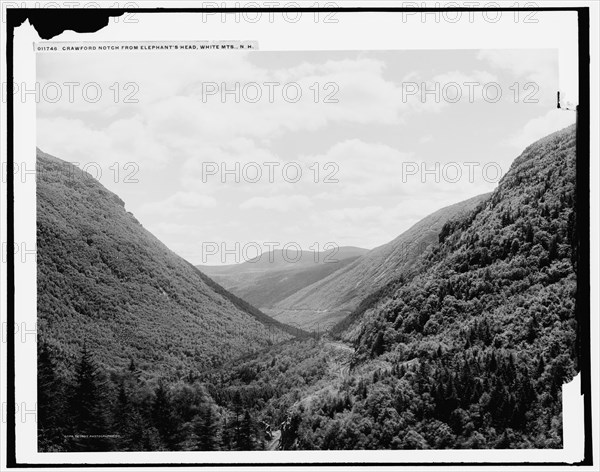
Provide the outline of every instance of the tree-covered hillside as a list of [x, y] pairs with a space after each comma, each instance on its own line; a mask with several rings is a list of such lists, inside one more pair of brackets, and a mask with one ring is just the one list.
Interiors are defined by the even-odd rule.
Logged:
[[69, 171], [67, 163], [37, 150], [37, 203], [38, 323], [40, 336], [55, 353], [61, 375], [72, 376], [72, 367], [80, 355], [84, 341], [100, 365], [106, 368], [125, 368], [133, 358], [142, 372], [175, 376], [212, 367], [290, 337], [282, 331], [285, 327], [229, 293], [170, 250], [145, 229], [124, 207], [124, 202], [86, 173]]
[[[390, 295], [373, 304], [354, 327], [356, 344], [351, 381], [338, 384], [336, 394], [298, 404], [290, 414], [292, 428], [287, 432], [288, 442], [294, 449], [395, 448], [556, 448], [562, 445], [561, 386], [576, 374], [576, 328], [575, 305], [576, 284], [575, 189], [575, 127], [569, 127], [532, 144], [516, 160], [491, 197], [466, 216], [446, 223], [439, 237], [440, 244], [424, 255], [413, 278], [400, 282]], [[344, 398], [344, 406], [332, 412], [326, 405]]]

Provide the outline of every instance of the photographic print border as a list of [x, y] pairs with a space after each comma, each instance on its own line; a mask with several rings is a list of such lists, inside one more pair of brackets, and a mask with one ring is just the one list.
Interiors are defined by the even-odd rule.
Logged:
[[[590, 187], [589, 183], [590, 147], [590, 34], [589, 7], [568, 7], [493, 8], [412, 8], [390, 7], [281, 8], [176, 8], [92, 9], [31, 9], [25, 8], [7, 9], [6, 22], [7, 54], [7, 194], [7, 247], [13, 247], [14, 243], [14, 101], [13, 92], [14, 62], [13, 57], [14, 31], [28, 19], [43, 39], [49, 39], [67, 29], [79, 32], [95, 32], [107, 25], [110, 17], [123, 15], [127, 13], [220, 13], [299, 12], [388, 13], [392, 14], [416, 12], [530, 11], [577, 11], [578, 37], [579, 101], [577, 115], [576, 199], [578, 250], [576, 313], [578, 326], [577, 339], [578, 363], [581, 375], [581, 391], [584, 408], [584, 456], [581, 462], [573, 464], [562, 462], [555, 463], [539, 462], [436, 462], [426, 463], [404, 462], [393, 463], [359, 462], [337, 462], [209, 463], [61, 463], [26, 463], [17, 461], [16, 452], [15, 383], [15, 342], [13, 336], [7, 336], [7, 435], [6, 439], [7, 467], [13, 468], [136, 467], [199, 467], [203, 466], [222, 467], [242, 466], [246, 467], [373, 466], [537, 466], [553, 466], [562, 465], [577, 466], [592, 465], [593, 444], [592, 439], [590, 297]], [[7, 257], [7, 326], [15, 326], [15, 266], [13, 258]]]

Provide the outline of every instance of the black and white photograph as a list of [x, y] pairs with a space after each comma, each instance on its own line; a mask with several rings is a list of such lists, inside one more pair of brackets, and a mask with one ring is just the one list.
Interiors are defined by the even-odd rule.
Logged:
[[598, 357], [597, 285], [598, 281], [598, 55], [590, 52], [590, 35], [598, 39], [598, 8], [587, 3], [477, 7], [389, 4], [390, 11], [343, 9], [351, 4], [236, 5], [140, 3], [59, 10], [5, 6], [9, 76], [3, 76], [9, 154], [3, 156], [3, 275], [8, 318], [3, 315], [3, 358], [7, 360], [8, 401], [2, 407], [9, 467], [114, 466], [256, 468], [316, 466], [496, 465], [499, 469], [592, 470], [598, 459]]

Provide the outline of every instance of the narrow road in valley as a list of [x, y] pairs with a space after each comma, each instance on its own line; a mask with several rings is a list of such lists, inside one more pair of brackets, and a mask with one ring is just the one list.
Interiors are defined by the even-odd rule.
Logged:
[[280, 447], [279, 446], [281, 435], [281, 430], [277, 430], [273, 432], [273, 437], [271, 441], [267, 444], [267, 450], [276, 450]]
[[[343, 351], [348, 356], [354, 353], [354, 348], [342, 342], [336, 341], [329, 341], [329, 340], [325, 342], [325, 346], [327, 346], [339, 351]], [[339, 362], [331, 367], [338, 372], [340, 379], [345, 380], [349, 375], [350, 369], [349, 358], [341, 364]]]
[[335, 349], [343, 350], [352, 353], [354, 352], [354, 348], [345, 343], [334, 341], [326, 341], [324, 345], [329, 346]]

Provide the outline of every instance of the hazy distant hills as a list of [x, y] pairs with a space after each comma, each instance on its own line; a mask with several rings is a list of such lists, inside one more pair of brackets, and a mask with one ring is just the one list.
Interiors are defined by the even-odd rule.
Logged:
[[275, 305], [265, 312], [279, 320], [306, 328], [310, 327], [321, 330], [338, 322], [349, 314], [357, 307], [361, 300], [403, 274], [417, 259], [430, 244], [437, 242], [439, 232], [447, 221], [469, 212], [490, 194], [485, 194], [441, 209], [423, 219], [392, 241], [370, 251], [323, 278], [279, 301]]
[[351, 263], [369, 250], [365, 249], [347, 246], [320, 252], [307, 251], [283, 250], [276, 250], [264, 253], [255, 258], [240, 264], [217, 266], [196, 266], [224, 287], [251, 304], [261, 309], [268, 308], [303, 288], [320, 280], [339, 269]]
[[37, 209], [38, 317], [39, 335], [55, 349], [59, 358], [69, 362], [79, 357], [84, 342], [106, 368], [123, 367], [132, 357], [142, 370], [165, 373], [184, 372], [189, 368], [201, 369], [218, 364], [289, 337], [281, 331], [282, 326], [225, 290], [169, 249], [150, 233], [126, 210], [122, 201], [89, 175], [81, 172], [68, 173], [66, 163], [38, 150]]

